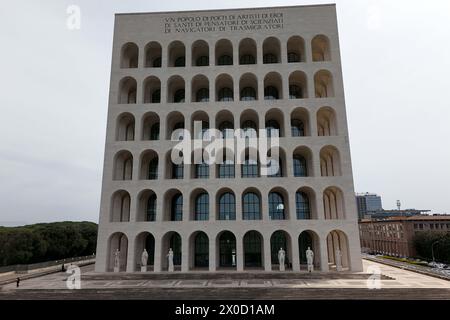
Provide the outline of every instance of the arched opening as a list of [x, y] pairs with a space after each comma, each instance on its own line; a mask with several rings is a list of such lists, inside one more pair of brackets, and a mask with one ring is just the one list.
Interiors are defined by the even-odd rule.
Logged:
[[318, 219], [316, 204], [316, 198], [314, 190], [308, 187], [303, 187], [298, 189], [295, 196], [296, 208], [296, 216], [297, 220], [313, 220]]
[[256, 43], [253, 39], [247, 38], [246, 38], [242, 40], [241, 41], [239, 45], [239, 61], [240, 65], [245, 65], [256, 64], [257, 62], [257, 50]]
[[280, 249], [285, 250], [285, 259], [284, 261], [285, 265], [285, 269], [288, 270], [292, 269], [292, 253], [291, 240], [289, 234], [284, 231], [280, 230], [273, 233], [270, 240], [271, 248], [271, 258], [272, 270], [279, 270], [280, 266], [279, 261], [279, 253]]
[[191, 210], [190, 208], [191, 215], [190, 220], [195, 221], [209, 221], [209, 195], [206, 190], [202, 189], [196, 189], [191, 193], [190, 200], [190, 204]]
[[218, 179], [230, 179], [235, 178], [235, 157], [233, 149], [223, 148], [219, 150], [218, 151], [216, 157], [217, 167], [216, 174]]
[[155, 141], [160, 139], [160, 120], [158, 115], [154, 112], [148, 112], [142, 117], [142, 121], [143, 125], [142, 130], [142, 140], [149, 141], [147, 140]]
[[190, 245], [190, 270], [208, 270], [209, 266], [209, 239], [206, 233], [200, 231], [198, 232], [194, 232], [190, 237], [189, 243]]
[[264, 79], [264, 99], [267, 100], [274, 100], [283, 99], [282, 92], [282, 79], [280, 74], [276, 72], [272, 72], [268, 74], [267, 74]]
[[289, 212], [287, 203], [288, 195], [284, 189], [280, 188], [274, 188], [268, 195], [268, 202], [269, 216], [270, 220], [289, 220], [289, 216], [288, 212]]
[[185, 133], [185, 120], [183, 114], [177, 111], [172, 111], [174, 112], [169, 113], [166, 119], [167, 119], [167, 136], [166, 136], [168, 140], [176, 141], [183, 140]]
[[244, 268], [249, 269], [262, 269], [263, 265], [263, 255], [264, 251], [263, 246], [263, 237], [259, 232], [255, 231], [248, 231], [244, 236], [243, 240], [244, 260]]
[[108, 246], [109, 248], [108, 253], [108, 257], [107, 270], [110, 272], [115, 271], [116, 264], [116, 260], [118, 260], [118, 271], [125, 272], [127, 268], [128, 246], [128, 239], [125, 234], [120, 232], [116, 232], [109, 237]]
[[141, 154], [140, 165], [140, 172], [139, 179], [142, 180], [157, 180], [158, 178], [158, 163], [159, 165], [158, 157], [158, 153], [153, 150], [146, 150]]
[[289, 79], [289, 99], [303, 99], [308, 98], [307, 77], [305, 73], [301, 71], [295, 71], [290, 74]]
[[327, 146], [322, 148], [320, 152], [320, 160], [321, 172], [321, 176], [326, 177], [341, 176], [341, 167], [340, 156], [339, 152], [337, 148], [333, 146]]
[[136, 97], [137, 83], [135, 79], [131, 77], [126, 77], [122, 79], [121, 78], [119, 85], [119, 92], [118, 103], [121, 104], [136, 104]]
[[114, 169], [113, 180], [130, 180], [132, 179], [133, 167], [133, 157], [131, 153], [131, 152], [122, 150], [124, 151], [119, 151], [114, 158]]
[[251, 139], [259, 137], [258, 136], [258, 126], [259, 120], [258, 115], [256, 111], [251, 109], [249, 109], [242, 112], [240, 118], [240, 119], [241, 138]]
[[243, 158], [243, 160], [241, 166], [241, 177], [244, 178], [257, 178], [261, 176], [261, 171], [258, 150], [255, 148], [246, 148], [242, 154]]
[[325, 220], [341, 220], [345, 219], [345, 209], [343, 193], [339, 188], [335, 187], [328, 187], [323, 193], [323, 201]]
[[185, 58], [186, 57], [185, 48], [184, 44], [180, 41], [174, 41], [169, 45], [168, 50], [168, 66], [171, 67], [185, 67], [186, 63]]
[[191, 161], [192, 165], [191, 176], [192, 179], [208, 179], [210, 175], [209, 160], [209, 156], [205, 149], [197, 149], [192, 152]]
[[176, 232], [171, 231], [165, 234], [162, 238], [162, 245], [161, 260], [162, 271], [168, 271], [169, 264], [168, 257], [169, 250], [172, 249], [173, 253], [173, 259], [174, 271], [181, 271], [182, 255], [182, 240], [180, 235]]
[[277, 38], [273, 37], [268, 37], [270, 38], [265, 39], [263, 43], [263, 62], [264, 64], [268, 64], [281, 63], [281, 53], [280, 42]]
[[332, 108], [328, 107], [323, 107], [318, 110], [317, 115], [317, 120], [318, 136], [335, 136], [338, 134], [336, 118], [335, 112]]
[[129, 42], [122, 46], [121, 55], [121, 68], [137, 68], [138, 66], [138, 54], [139, 50], [137, 45], [134, 43]]
[[256, 189], [251, 188], [244, 191], [242, 198], [242, 220], [262, 220], [261, 193]]
[[184, 103], [185, 101], [185, 82], [183, 78], [179, 76], [173, 76], [169, 78], [167, 88], [168, 92], [167, 93], [168, 103]]
[[209, 81], [207, 77], [203, 75], [197, 75], [192, 79], [191, 86], [192, 92], [191, 97], [191, 101], [194, 102], [209, 102], [210, 97], [209, 92]]
[[230, 111], [226, 110], [222, 110], [217, 113], [215, 121], [216, 122], [216, 126], [215, 127], [219, 130], [221, 134], [221, 138], [226, 139], [234, 139], [234, 117], [232, 113]]
[[327, 37], [323, 35], [318, 35], [313, 38], [312, 43], [312, 57], [314, 62], [327, 61], [331, 61], [330, 43], [328, 37]]
[[143, 99], [144, 103], [160, 103], [161, 101], [161, 83], [160, 79], [154, 76], [149, 76], [151, 77], [147, 77], [144, 81], [144, 94]]
[[153, 41], [149, 43], [148, 43], [145, 48], [145, 67], [148, 68], [161, 68], [162, 64], [162, 48], [160, 44], [157, 42]]
[[209, 66], [209, 47], [208, 43], [202, 40], [198, 40], [193, 43], [192, 48], [192, 66]]
[[218, 220], [236, 220], [236, 201], [234, 193], [229, 189], [223, 189], [218, 192], [216, 198], [217, 208], [216, 210], [218, 214], [216, 218]]
[[286, 176], [286, 155], [284, 150], [280, 147], [272, 147], [267, 153], [267, 164], [266, 168], [267, 172], [267, 177], [271, 178], [275, 178], [282, 177]]
[[288, 63], [294, 63], [305, 62], [305, 44], [304, 39], [299, 36], [293, 36], [288, 40], [287, 45], [287, 57]]
[[171, 154], [176, 150], [172, 150], [167, 153], [166, 158], [166, 179], [182, 180], [184, 177], [184, 156], [182, 152], [181, 151], [176, 154]]
[[258, 86], [257, 79], [255, 75], [250, 73], [245, 73], [247, 74], [242, 75], [240, 79], [239, 85], [240, 91], [240, 100], [243, 101], [251, 101], [258, 100]]
[[216, 65], [220, 66], [233, 65], [233, 47], [232, 42], [226, 39], [222, 39], [218, 41], [217, 42], [215, 47]]
[[128, 113], [123, 113], [117, 118], [116, 129], [117, 127], [116, 136], [116, 141], [134, 141], [135, 121], [134, 117], [132, 114]]
[[320, 241], [318, 236], [315, 232], [310, 230], [306, 230], [301, 233], [298, 238], [299, 257], [300, 261], [300, 269], [307, 270], [307, 259], [306, 252], [308, 249], [312, 250], [314, 255], [313, 260], [314, 270], [320, 270], [320, 260], [321, 256], [320, 251]]
[[209, 117], [207, 113], [203, 111], [198, 111], [194, 113], [193, 113], [191, 117], [192, 133], [193, 138], [203, 140], [210, 140], [209, 132], [210, 126], [209, 121]]
[[293, 155], [293, 171], [294, 177], [310, 177], [314, 176], [313, 167], [313, 162], [312, 151], [307, 147], [302, 146], [295, 149]]
[[325, 98], [334, 97], [334, 93], [333, 78], [332, 73], [326, 70], [322, 70], [318, 72], [317, 72], [314, 77], [316, 98]]
[[236, 238], [232, 232], [226, 231], [222, 231], [217, 237], [218, 246], [217, 244], [218, 253], [217, 256], [218, 260], [217, 264], [219, 268], [224, 269], [231, 269], [236, 270]]
[[130, 196], [128, 192], [123, 190], [119, 190], [114, 193], [111, 199], [111, 216], [110, 222], [130, 222], [130, 210], [131, 200]]
[[266, 113], [265, 118], [266, 134], [268, 138], [277, 137], [284, 137], [285, 135], [284, 124], [284, 117], [282, 111], [279, 109], [271, 109]]
[[227, 74], [220, 74], [216, 79], [216, 101], [225, 102], [229, 102], [234, 101], [234, 87], [233, 80], [231, 76]]
[[147, 232], [143, 232], [136, 236], [135, 243], [135, 257], [138, 262], [135, 266], [134, 271], [140, 271], [140, 267], [142, 266], [141, 258], [144, 250], [145, 249], [148, 255], [147, 264], [147, 271], [154, 271], [155, 243], [155, 238], [151, 233]]
[[310, 136], [311, 134], [309, 122], [309, 115], [308, 111], [304, 108], [296, 108], [291, 114], [291, 136], [294, 137], [299, 137]]
[[164, 194], [163, 211], [164, 215], [163, 216], [163, 221], [183, 221], [183, 195], [179, 190], [175, 189], [170, 189], [172, 190], [167, 191], [165, 195]]
[[144, 221], [151, 222], [156, 221], [157, 209], [157, 197], [153, 190], [145, 190], [140, 192], [138, 196], [138, 204], [136, 221], [140, 222]]
[[330, 271], [347, 271], [351, 269], [350, 260], [349, 245], [347, 235], [343, 232], [339, 230], [333, 230], [328, 234], [327, 239], [328, 261]]

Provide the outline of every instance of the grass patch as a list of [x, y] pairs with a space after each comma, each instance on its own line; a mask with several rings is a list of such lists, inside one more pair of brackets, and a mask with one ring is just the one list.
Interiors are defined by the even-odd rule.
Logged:
[[419, 262], [411, 260], [409, 260], [405, 258], [401, 258], [386, 256], [382, 256], [382, 258], [396, 261], [401, 262], [402, 262], [414, 265], [424, 266], [428, 266], [428, 263], [426, 262]]

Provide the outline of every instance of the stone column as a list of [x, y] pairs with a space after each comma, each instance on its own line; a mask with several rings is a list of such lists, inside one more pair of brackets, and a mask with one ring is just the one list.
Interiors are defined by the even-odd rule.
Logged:
[[189, 238], [183, 235], [182, 238], [182, 257], [181, 268], [181, 272], [188, 272], [189, 270]]
[[237, 271], [239, 272], [243, 272], [244, 268], [244, 257], [243, 244], [242, 237], [239, 235], [235, 235], [236, 237], [236, 263]]
[[320, 263], [321, 271], [323, 272], [327, 272], [329, 271], [328, 262], [328, 254], [327, 237], [328, 236], [324, 235], [320, 238]]
[[162, 251], [162, 246], [161, 237], [158, 235], [154, 235], [155, 239], [154, 266], [154, 272], [161, 272], [162, 270], [161, 262], [162, 256], [166, 256], [165, 255]]
[[211, 272], [215, 272], [216, 270], [216, 246], [215, 239], [208, 235], [209, 239], [209, 271]]
[[136, 257], [135, 246], [135, 240], [134, 236], [132, 239], [131, 236], [128, 240], [128, 244], [127, 253], [128, 253], [127, 262], [126, 272], [135, 272], [136, 264], [136, 260], [135, 255]]

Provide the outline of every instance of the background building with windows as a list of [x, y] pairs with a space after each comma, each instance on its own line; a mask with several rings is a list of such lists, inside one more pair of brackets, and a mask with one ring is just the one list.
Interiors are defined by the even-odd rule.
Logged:
[[[285, 248], [287, 270], [297, 271], [306, 270], [305, 252], [309, 246], [315, 253], [316, 271], [336, 270], [336, 251], [341, 250], [343, 270], [362, 271], [361, 255], [349, 144], [335, 6], [331, 5], [305, 6], [207, 11], [117, 14], [115, 21], [108, 117], [96, 266], [97, 273], [113, 271], [115, 250], [120, 249], [120, 271], [139, 272], [141, 253], [145, 247], [149, 254], [149, 272], [168, 271], [167, 252], [172, 247], [176, 271], [262, 270], [269, 271], [278, 269], [278, 249]], [[232, 142], [236, 130], [240, 128], [248, 139], [259, 138], [260, 130], [267, 132], [267, 137], [279, 137], [279, 170], [261, 175], [261, 159], [249, 147], [237, 154], [225, 147], [217, 158], [223, 160], [211, 164], [201, 155], [183, 153], [183, 163], [174, 162], [171, 152], [174, 146], [185, 138], [184, 128], [200, 139], [207, 128], [217, 128], [222, 134], [222, 139]], [[202, 124], [200, 132], [194, 130], [197, 122]], [[184, 159], [196, 160], [193, 165]]]
[[368, 193], [362, 193], [356, 195], [357, 206], [358, 214], [358, 218], [360, 219], [364, 219], [366, 215], [370, 214], [377, 211], [383, 210], [381, 197], [376, 194]]

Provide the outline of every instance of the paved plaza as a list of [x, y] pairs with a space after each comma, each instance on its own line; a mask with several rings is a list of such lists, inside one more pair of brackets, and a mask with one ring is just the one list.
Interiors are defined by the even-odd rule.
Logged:
[[[325, 274], [321, 273], [286, 276], [271, 277], [262, 273], [259, 277], [249, 274], [247, 279], [243, 276], [233, 278], [233, 272], [229, 277], [223, 276], [217, 279], [213, 279], [205, 274], [205, 280], [200, 273], [191, 278], [180, 279], [176, 277], [172, 278], [166, 273], [158, 277], [153, 274], [154, 278], [147, 278], [138, 273], [114, 275], [114, 280], [110, 274], [93, 274], [93, 265], [82, 267], [82, 290], [67, 290], [66, 283], [68, 275], [61, 272], [22, 281], [18, 289], [15, 283], [4, 285], [0, 291], [0, 299], [50, 299], [54, 298], [87, 299], [115, 299], [119, 298], [140, 299], [331, 299], [450, 299], [450, 281], [443, 280], [385, 265], [369, 261], [363, 260], [365, 274]], [[368, 290], [368, 283], [375, 284], [367, 273], [375, 268], [381, 271], [380, 290]]]

